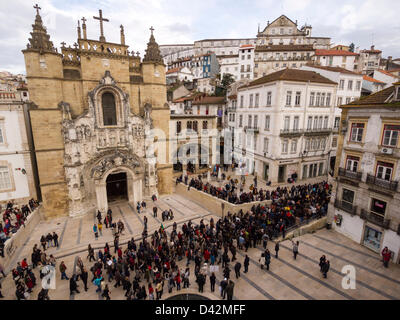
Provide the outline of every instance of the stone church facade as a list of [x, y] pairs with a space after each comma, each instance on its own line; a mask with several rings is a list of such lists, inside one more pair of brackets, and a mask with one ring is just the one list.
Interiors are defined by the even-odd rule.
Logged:
[[[98, 209], [104, 213], [108, 209], [109, 201], [123, 199], [135, 203], [154, 194], [172, 193], [172, 167], [166, 154], [162, 161], [158, 161], [154, 146], [158, 143], [167, 151], [169, 147], [169, 126], [170, 114], [166, 99], [165, 68], [151, 27], [151, 36], [143, 60], [137, 54], [129, 52], [122, 25], [119, 44], [106, 42], [103, 29], [104, 19], [100, 10], [100, 37], [98, 41], [87, 39], [86, 18], [82, 18], [82, 29], [78, 21], [78, 39], [73, 48], [62, 43], [61, 53], [53, 46], [39, 13], [39, 7], [27, 47], [24, 51], [28, 85], [31, 99], [30, 114], [43, 203], [46, 217], [68, 214], [74, 216], [91, 213]], [[160, 129], [165, 133], [160, 142], [154, 139], [151, 129]]]

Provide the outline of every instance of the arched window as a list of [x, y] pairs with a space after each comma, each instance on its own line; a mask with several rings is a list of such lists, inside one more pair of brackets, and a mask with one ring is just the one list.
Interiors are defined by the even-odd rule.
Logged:
[[116, 109], [115, 98], [113, 94], [109, 92], [107, 92], [102, 95], [102, 99], [103, 119], [104, 125], [117, 125], [117, 120]]

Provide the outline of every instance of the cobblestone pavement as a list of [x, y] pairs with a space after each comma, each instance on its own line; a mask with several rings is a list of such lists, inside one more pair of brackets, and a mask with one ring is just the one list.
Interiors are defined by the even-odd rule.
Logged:
[[[231, 276], [235, 284], [234, 299], [268, 300], [277, 299], [311, 300], [330, 299], [340, 300], [365, 299], [400, 299], [400, 265], [390, 264], [389, 270], [383, 267], [379, 255], [341, 235], [332, 230], [323, 229], [313, 234], [307, 234], [297, 238], [300, 242], [298, 258], [294, 261], [291, 242], [287, 240], [281, 243], [278, 260], [274, 254], [274, 242], [269, 242], [268, 247], [272, 254], [272, 258], [269, 272], [260, 268], [258, 261], [263, 247], [250, 248], [247, 253], [251, 259], [248, 274], [243, 274], [243, 263], [245, 252], [238, 250], [237, 258], [242, 264], [241, 278], [236, 279], [232, 268]], [[60, 248], [49, 248], [46, 252], [57, 257], [57, 272], [56, 289], [49, 292], [51, 299], [79, 300], [102, 299], [93, 284], [89, 283], [87, 293], [83, 289], [83, 283], [78, 281], [80, 294], [69, 295], [69, 281], [61, 280], [58, 265], [63, 260], [67, 267], [67, 276], [71, 276], [76, 268], [76, 260], [79, 255], [87, 268], [91, 267], [87, 259], [87, 246], [90, 242], [94, 248], [102, 248], [106, 241], [111, 245], [113, 240], [111, 230], [104, 228], [103, 235], [96, 240], [92, 230], [95, 215], [78, 218], [61, 218], [47, 222], [41, 222], [32, 233], [25, 246], [17, 250], [13, 265], [27, 256], [29, 263], [33, 244], [39, 244], [40, 235], [55, 231], [60, 235]], [[125, 233], [121, 238], [121, 243], [124, 243], [133, 236], [139, 238], [143, 229], [143, 216], [147, 215], [149, 234], [160, 226], [161, 218], [152, 218], [152, 203], [148, 203], [146, 212], [138, 215], [131, 204], [125, 203], [112, 204], [114, 221], [122, 220], [126, 226]], [[170, 208], [174, 211], [175, 219], [166, 223], [167, 232], [171, 231], [173, 222], [175, 221], [180, 225], [189, 220], [198, 223], [202, 218], [207, 222], [213, 215], [200, 205], [175, 194], [160, 198], [156, 203], [160, 210]], [[347, 265], [354, 265], [356, 273], [356, 289], [342, 289], [343, 276], [342, 268]], [[10, 273], [2, 283], [2, 292], [6, 299], [15, 300], [15, 287]], [[331, 265], [327, 280], [323, 278], [318, 265], [321, 254], [325, 254]], [[191, 265], [190, 289], [183, 289], [178, 293], [196, 293], [198, 289], [194, 279], [194, 261]], [[210, 291], [209, 279], [202, 294], [212, 299], [220, 299], [217, 284], [215, 293]], [[126, 299], [122, 288], [110, 287], [112, 299]], [[34, 289], [30, 299], [37, 299], [37, 295], [41, 288], [39, 283]], [[176, 289], [170, 294], [164, 290], [163, 299], [176, 294]], [[216, 276], [219, 282], [222, 278], [222, 267]], [[183, 268], [187, 259], [178, 263]], [[37, 267], [35, 273], [40, 282]]]

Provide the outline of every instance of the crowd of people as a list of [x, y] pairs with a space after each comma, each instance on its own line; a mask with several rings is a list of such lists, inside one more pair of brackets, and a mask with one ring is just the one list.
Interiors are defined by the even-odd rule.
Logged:
[[[80, 294], [78, 282], [82, 281], [85, 292], [89, 289], [91, 283], [106, 300], [112, 299], [111, 287], [123, 289], [128, 300], [161, 299], [165, 289], [170, 293], [174, 290], [179, 291], [192, 285], [190, 278], [192, 269], [200, 293], [204, 292], [204, 288], [209, 281], [211, 293], [215, 291], [220, 266], [224, 277], [219, 280], [220, 297], [224, 299], [233, 299], [235, 284], [231, 276], [231, 269], [235, 272], [235, 276], [239, 279], [242, 264], [237, 257], [238, 250], [242, 250], [245, 257], [243, 263], [245, 274], [249, 269], [250, 260], [247, 254], [249, 248], [263, 247], [259, 262], [268, 272], [271, 261], [271, 254], [267, 246], [268, 241], [282, 234], [285, 238], [285, 229], [296, 221], [296, 217], [306, 218], [315, 214], [323, 216], [326, 212], [332, 187], [325, 182], [315, 184], [279, 188], [267, 194], [272, 203], [268, 206], [261, 203], [254, 204], [249, 212], [228, 213], [225, 217], [215, 222], [213, 218], [201, 220], [197, 225], [190, 221], [183, 224], [179, 231], [176, 221], [172, 226], [172, 230], [169, 235], [163, 226], [149, 235], [145, 224], [141, 239], [136, 240], [132, 237], [125, 247], [120, 245], [119, 238], [123, 228], [113, 231], [114, 239], [113, 245], [107, 243], [96, 253], [90, 244], [85, 264], [80, 257], [77, 263], [77, 272], [70, 274], [63, 260], [58, 265], [62, 280], [69, 281], [70, 294]], [[39, 265], [42, 270], [46, 265], [56, 266], [56, 260], [51, 254], [48, 258], [45, 252], [46, 246], [50, 246], [49, 238], [43, 235], [42, 250], [35, 244], [32, 254], [32, 266], [28, 266], [25, 258], [13, 271], [17, 299], [26, 299], [37, 282], [32, 271]], [[324, 277], [329, 269], [329, 260], [320, 264]], [[108, 226], [114, 228], [112, 221], [112, 213], [110, 209], [107, 213]], [[295, 260], [298, 253], [299, 242], [293, 242], [293, 252]], [[49, 299], [48, 292], [43, 289], [38, 296], [39, 299]], [[278, 258], [279, 242], [275, 243], [275, 257]], [[97, 221], [103, 222], [100, 214]], [[190, 268], [194, 263], [194, 269]]]
[[8, 202], [4, 212], [0, 206], [0, 210], [3, 211], [2, 215], [2, 219], [0, 222], [0, 256], [4, 258], [4, 249], [5, 243], [13, 234], [17, 232], [19, 228], [25, 225], [25, 222], [28, 216], [39, 204], [36, 200], [30, 199], [26, 205], [19, 206], [12, 202]]

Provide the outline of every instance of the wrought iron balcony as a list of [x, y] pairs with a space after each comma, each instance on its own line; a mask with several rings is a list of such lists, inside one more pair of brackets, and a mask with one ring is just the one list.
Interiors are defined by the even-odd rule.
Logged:
[[319, 135], [323, 134], [324, 135], [330, 134], [332, 132], [332, 128], [314, 128], [312, 129], [306, 129], [304, 133], [306, 134], [304, 135]]
[[281, 129], [280, 134], [282, 136], [298, 136], [303, 134], [303, 130], [301, 129]]
[[244, 130], [246, 133], [249, 132], [253, 132], [254, 134], [258, 134], [259, 132], [259, 128], [247, 126], [246, 127], [245, 125]]
[[339, 168], [338, 173], [339, 176], [341, 176], [349, 178], [356, 180], [361, 181], [362, 173], [360, 172], [352, 172], [354, 171], [347, 170], [343, 168]]
[[355, 206], [352, 204], [339, 199], [335, 199], [334, 205], [335, 207], [351, 214], [352, 215], [356, 215], [357, 213], [357, 206]]
[[386, 180], [378, 178], [370, 174], [367, 174], [367, 181], [366, 179], [367, 184], [375, 185], [382, 188], [392, 191], [396, 191], [398, 186], [398, 182], [396, 181]]
[[371, 212], [369, 212], [363, 209], [361, 209], [361, 211], [360, 215], [361, 219], [368, 221], [374, 224], [382, 227], [385, 229], [389, 229], [390, 223], [390, 219], [385, 219], [384, 216]]

